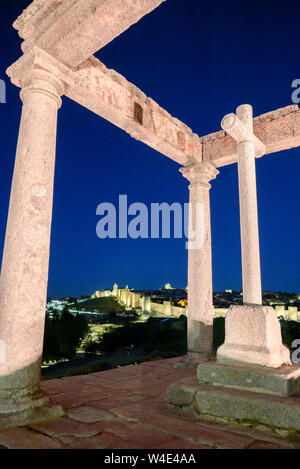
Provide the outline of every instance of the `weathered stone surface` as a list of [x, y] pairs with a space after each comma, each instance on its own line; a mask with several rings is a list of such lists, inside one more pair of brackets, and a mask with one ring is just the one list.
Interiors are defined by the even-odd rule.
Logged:
[[[163, 397], [149, 398], [145, 395], [134, 395], [141, 400], [119, 406], [119, 397], [122, 392], [122, 377], [129, 374], [146, 373], [149, 387], [151, 380], [151, 373], [160, 374], [161, 380], [171, 383], [177, 376], [189, 375], [190, 383], [197, 387], [197, 382], [194, 370], [172, 369], [173, 364], [177, 361], [172, 359], [143, 364], [136, 367], [125, 367], [114, 370], [114, 379], [107, 379], [110, 383], [110, 398], [114, 400], [114, 408], [110, 409], [113, 423], [109, 420], [92, 423], [86, 423], [75, 421], [74, 416], [27, 427], [0, 431], [0, 449], [9, 448], [43, 448], [98, 449], [102, 448], [113, 449], [125, 449], [150, 447], [159, 449], [234, 448], [265, 448], [298, 447], [294, 440], [284, 439], [288, 430], [281, 431], [277, 436], [259, 432], [256, 428], [267, 428], [263, 423], [254, 429], [228, 425], [228, 423], [217, 423], [215, 418], [206, 414], [206, 418], [210, 416], [210, 421], [203, 419], [203, 414], [197, 419], [191, 414], [182, 413], [180, 406], [169, 410], [167, 403]], [[75, 376], [66, 379], [52, 380], [42, 384], [55, 383], [51, 390], [55, 389], [59, 382], [68, 384], [65, 395], [66, 407], [70, 407], [67, 401], [68, 395], [71, 401], [72, 381], [75, 388], [79, 384]], [[92, 375], [96, 379], [90, 380], [92, 389], [90, 394], [97, 394], [101, 376], [100, 372]], [[90, 403], [86, 406], [77, 407], [78, 411], [77, 416], [85, 418], [85, 411], [82, 412], [82, 407], [95, 407]], [[217, 422], [228, 422], [222, 417], [217, 417]], [[123, 425], [124, 421], [131, 422], [129, 426]], [[121, 377], [120, 382], [116, 381], [119, 373]], [[167, 373], [168, 369], [174, 373]], [[138, 425], [131, 425], [134, 421]], [[57, 394], [52, 394], [55, 399]]]
[[62, 418], [51, 422], [47, 422], [43, 423], [30, 425], [30, 428], [54, 438], [56, 438], [65, 443], [72, 441], [72, 437], [80, 437], [85, 438], [93, 436], [98, 434], [102, 432], [104, 422], [98, 422], [90, 424], [80, 422], [64, 417]]
[[161, 443], [157, 448], [160, 449], [199, 449], [207, 449], [211, 449], [211, 447], [207, 445], [207, 446], [200, 443], [192, 442], [177, 438], [172, 438], [166, 442]]
[[135, 442], [136, 446], [141, 449], [152, 448], [160, 444], [167, 443], [171, 439], [170, 435], [162, 433], [153, 428], [148, 428], [141, 424], [117, 420], [112, 421], [109, 421], [104, 424], [104, 431], [113, 435], [126, 441], [130, 440]]
[[188, 352], [192, 355], [196, 353], [207, 357], [212, 355], [213, 330], [212, 256], [211, 251], [210, 193], [210, 181], [216, 178], [219, 172], [213, 165], [205, 162], [201, 162], [185, 166], [180, 169], [184, 177], [190, 181], [189, 192], [189, 224], [188, 247], [188, 303], [187, 344]]
[[75, 67], [110, 42], [128, 28], [161, 4], [164, 0], [119, 0], [34, 0], [15, 22], [14, 27], [19, 31], [19, 35], [26, 40], [21, 44], [24, 53], [36, 45], [47, 51], [70, 67]]
[[69, 449], [128, 449], [137, 449], [138, 447], [133, 441], [127, 440], [123, 440], [109, 433], [103, 432], [101, 434], [89, 437], [69, 437], [69, 440], [65, 447]]
[[62, 447], [60, 443], [42, 434], [29, 429], [30, 428], [15, 428], [10, 430], [0, 431], [0, 443], [8, 449], [59, 449]]
[[219, 363], [237, 364], [246, 363], [278, 368], [284, 365], [290, 365], [291, 363], [289, 350], [282, 343], [280, 324], [275, 311], [272, 307], [265, 306], [245, 305], [234, 305], [228, 310], [225, 321], [225, 343], [218, 348], [217, 353], [217, 359]]
[[260, 259], [258, 223], [256, 178], [255, 157], [262, 156], [265, 152], [265, 146], [256, 136], [253, 131], [253, 111], [251, 105], [245, 104], [236, 108], [236, 115], [232, 113], [224, 117], [221, 123], [222, 128], [234, 138], [237, 144], [238, 162], [239, 198], [242, 264], [243, 296], [243, 303], [249, 305], [261, 305], [262, 301]]
[[[291, 105], [280, 109], [266, 113], [254, 118], [254, 134], [265, 144], [266, 148], [265, 154], [269, 154], [283, 150], [292, 148], [300, 145], [300, 128], [299, 124], [300, 120], [300, 110], [298, 105]], [[236, 163], [238, 158], [236, 142], [232, 137], [222, 130], [202, 137], [200, 139], [203, 146], [203, 160], [213, 162], [218, 167]]]
[[[247, 141], [252, 143], [254, 148], [254, 152], [256, 157], [261, 157], [265, 152], [265, 147], [263, 143], [259, 140], [253, 132], [253, 124], [252, 107], [249, 105], [242, 105], [236, 110], [237, 114], [232, 113], [225, 116], [222, 121], [222, 126], [223, 130], [231, 136], [238, 144]], [[250, 118], [247, 124], [245, 123], [244, 118], [246, 116]], [[241, 113], [242, 117], [239, 115], [239, 111], [243, 111]]]
[[[237, 148], [235, 140], [223, 131], [214, 133], [200, 138], [189, 129], [186, 125], [170, 115], [150, 98], [145, 97], [144, 93], [120, 75], [106, 68], [104, 64], [93, 56], [80, 65], [76, 70], [79, 80], [78, 84], [67, 88], [66, 94], [70, 98], [121, 128], [133, 136], [165, 155], [183, 165], [194, 162], [201, 161], [211, 162], [217, 167], [237, 162]], [[300, 112], [298, 105], [292, 105], [254, 118], [254, 133], [266, 146], [265, 155], [300, 145], [300, 134], [299, 130]], [[134, 120], [134, 102], [139, 104], [143, 110], [143, 126]]]
[[192, 404], [195, 394], [195, 389], [193, 385], [189, 385], [186, 381], [183, 381], [181, 386], [179, 388], [177, 383], [172, 384], [168, 387], [167, 394], [167, 398], [170, 403], [175, 405], [182, 406], [188, 406]]
[[[4, 406], [1, 410], [0, 421], [0, 429], [4, 429], [16, 427], [26, 425], [32, 423], [37, 423], [49, 421], [57, 419], [65, 414], [63, 408], [59, 405], [48, 405], [44, 398], [39, 401], [29, 400], [26, 403], [28, 408], [22, 408], [22, 410], [11, 412], [3, 412]], [[18, 401], [13, 403], [15, 408], [19, 410], [23, 402]]]
[[266, 441], [256, 441], [252, 443], [247, 449], [259, 450], [261, 449], [265, 450], [284, 449], [291, 449], [283, 445], [281, 445], [277, 443], [274, 443]]
[[180, 438], [195, 443], [208, 445], [212, 447], [229, 448], [244, 448], [252, 441], [252, 437], [222, 431], [218, 428], [210, 428], [187, 415], [171, 414], [171, 410], [167, 408], [165, 404], [157, 399], [144, 401], [142, 407], [134, 404], [118, 409], [113, 409], [113, 413], [120, 418], [133, 422], [140, 422], [144, 426], [148, 426], [152, 429], [171, 435], [173, 437]]
[[219, 388], [211, 386], [199, 385], [196, 391], [195, 398], [196, 408], [199, 413], [204, 413], [222, 417], [252, 421], [276, 427], [300, 431], [300, 400], [297, 396], [288, 398], [283, 397], [266, 395], [261, 393], [257, 393], [223, 388]]
[[57, 116], [65, 83], [72, 83], [73, 73], [68, 68], [37, 48], [33, 48], [30, 52], [17, 61], [8, 71], [13, 83], [22, 87], [21, 96], [23, 104], [10, 201], [1, 271], [0, 288], [0, 339], [5, 355], [0, 372], [0, 426], [22, 425], [31, 421], [38, 421], [62, 415], [61, 407], [48, 408], [47, 399], [40, 395], [39, 387], [45, 316], [53, 194], [53, 186], [56, 140]]
[[[206, 350], [208, 349], [210, 353], [204, 352], [200, 353], [194, 352], [187, 352], [178, 362], [174, 364], [174, 368], [181, 369], [195, 368], [196, 369], [199, 363], [208, 361], [211, 354], [212, 353], [209, 345], [211, 346], [212, 342], [211, 332], [212, 327], [202, 327], [201, 331], [201, 337], [204, 333], [205, 328], [209, 335], [209, 340], [206, 339], [204, 343], [206, 346]], [[201, 327], [199, 324], [196, 326], [198, 331]], [[203, 342], [201, 346], [203, 347]], [[193, 323], [194, 321], [190, 321]]]
[[[67, 87], [66, 93], [68, 97], [94, 112], [127, 132], [134, 138], [141, 141], [179, 163], [184, 165], [193, 160], [202, 161], [202, 148], [199, 137], [186, 126], [170, 114], [123, 77], [116, 72], [109, 69], [95, 57], [91, 57], [76, 68], [77, 84]], [[135, 110], [138, 105], [140, 109], [140, 119], [136, 118]]]
[[[209, 384], [215, 386], [221, 386], [252, 391], [287, 396], [300, 396], [300, 365], [287, 366], [277, 369], [247, 367], [221, 364], [214, 362], [199, 364], [197, 368], [197, 377], [199, 382]], [[170, 400], [168, 395], [169, 402]]]
[[92, 423], [104, 421], [109, 420], [113, 418], [112, 414], [111, 414], [104, 410], [93, 408], [95, 407], [89, 406], [80, 406], [78, 407], [69, 409], [68, 412], [68, 416], [71, 418], [80, 422], [87, 423]]

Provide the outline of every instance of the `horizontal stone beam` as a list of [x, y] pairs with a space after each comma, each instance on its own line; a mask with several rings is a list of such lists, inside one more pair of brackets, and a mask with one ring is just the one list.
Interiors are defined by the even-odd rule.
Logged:
[[200, 139], [190, 128], [172, 116], [144, 93], [118, 73], [105, 67], [98, 59], [92, 57], [76, 68], [77, 80], [75, 84], [66, 87], [65, 95], [124, 130], [134, 138], [141, 141], [182, 165], [186, 165], [194, 161], [202, 161], [202, 147]]
[[[172, 116], [155, 102], [114, 70], [107, 69], [104, 64], [94, 57], [92, 57], [76, 68], [77, 80], [75, 85], [67, 87], [66, 93], [68, 97], [94, 112], [127, 132], [134, 138], [141, 141], [184, 166], [193, 162], [208, 161], [219, 167], [232, 164], [237, 162], [237, 145], [234, 139], [223, 130], [200, 138], [187, 126]], [[300, 146], [300, 110], [298, 105], [290, 105], [254, 118], [254, 134], [266, 147], [265, 155], [276, 152]]]
[[[258, 138], [266, 147], [265, 155], [299, 146], [300, 146], [300, 110], [298, 105], [291, 105], [259, 116], [254, 119], [254, 133]], [[217, 167], [228, 165], [237, 162], [237, 145], [235, 140], [223, 130], [215, 133], [205, 136], [200, 139], [203, 146], [203, 160], [211, 162]]]
[[28, 52], [34, 45], [39, 47], [70, 67], [76, 67], [131, 26], [166, 0], [41, 0], [34, 0], [24, 11], [15, 22], [13, 26], [19, 31], [19, 35], [24, 39], [22, 49], [24, 53]]

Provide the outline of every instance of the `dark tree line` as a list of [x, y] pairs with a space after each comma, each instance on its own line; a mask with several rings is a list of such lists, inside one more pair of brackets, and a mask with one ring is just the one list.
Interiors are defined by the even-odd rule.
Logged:
[[46, 316], [43, 355], [43, 361], [66, 359], [70, 359], [74, 357], [77, 349], [80, 345], [84, 337], [88, 330], [88, 323], [84, 315], [77, 314], [75, 317], [65, 309], [61, 314], [54, 313], [52, 317]]

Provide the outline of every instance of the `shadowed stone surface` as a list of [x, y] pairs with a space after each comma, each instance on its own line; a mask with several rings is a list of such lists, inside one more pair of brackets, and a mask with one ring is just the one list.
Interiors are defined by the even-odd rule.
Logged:
[[196, 410], [200, 413], [208, 414], [237, 419], [250, 420], [277, 427], [300, 431], [300, 403], [298, 398], [291, 398], [287, 399], [275, 396], [273, 397], [257, 393], [242, 392], [237, 390], [227, 390], [215, 387], [202, 387], [200, 384], [195, 395]]
[[195, 389], [193, 385], [185, 384], [183, 383], [180, 389], [176, 383], [170, 385], [167, 391], [167, 397], [168, 401], [175, 405], [182, 406], [190, 406], [192, 403], [194, 399], [195, 393]]

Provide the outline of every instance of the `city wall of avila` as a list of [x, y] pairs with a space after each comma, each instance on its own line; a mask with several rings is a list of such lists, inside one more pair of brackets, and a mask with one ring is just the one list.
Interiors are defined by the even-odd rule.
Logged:
[[[126, 305], [127, 308], [140, 308], [148, 314], [160, 314], [164, 316], [175, 317], [179, 317], [184, 314], [185, 315], [189, 314], [187, 306], [184, 307], [171, 305], [171, 301], [166, 300], [162, 302], [155, 301], [151, 296], [145, 295], [141, 292], [137, 292], [126, 289], [120, 289], [111, 292], [109, 291], [97, 291], [95, 294], [96, 297], [107, 296], [113, 295], [118, 297], [121, 302]], [[300, 322], [300, 312], [296, 306], [273, 305], [278, 317], [282, 317], [286, 319]], [[214, 307], [214, 317], [225, 317], [228, 310], [227, 308]]]

